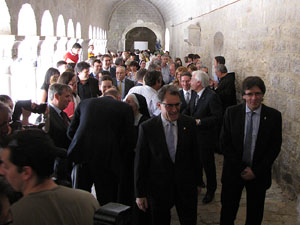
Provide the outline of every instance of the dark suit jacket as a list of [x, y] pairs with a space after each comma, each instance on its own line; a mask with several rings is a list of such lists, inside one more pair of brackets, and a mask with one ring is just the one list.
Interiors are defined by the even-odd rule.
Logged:
[[78, 78], [77, 82], [78, 86], [77, 88], [78, 92], [78, 95], [80, 98], [82, 100], [94, 97], [97, 97], [101, 95], [101, 93], [99, 89], [98, 80], [94, 78], [91, 77], [90, 76], [85, 84], [81, 84]]
[[[182, 89], [179, 91], [181, 104], [180, 110], [181, 114], [187, 107], [188, 106], [185, 100], [184, 93], [184, 92]], [[192, 90], [191, 92], [191, 96], [190, 100], [197, 94], [196, 92]]]
[[52, 139], [57, 147], [59, 147], [63, 148], [67, 150], [70, 144], [70, 141], [68, 137], [67, 136], [67, 131], [68, 127], [65, 123], [63, 119], [61, 117], [50, 104], [49, 106], [49, 128], [48, 133], [49, 135]]
[[195, 190], [196, 186], [199, 181], [200, 176], [197, 175], [200, 157], [199, 159], [195, 131], [195, 124], [194, 120], [182, 114], [177, 121], [178, 127], [178, 138], [176, 155], [175, 159], [175, 163], [173, 163], [170, 157], [167, 145], [163, 125], [162, 126], [161, 114], [146, 121], [140, 125], [139, 136], [136, 150], [135, 167], [135, 185], [136, 197], [150, 197], [159, 201], [163, 204], [170, 204], [174, 196], [174, 189], [181, 190], [183, 196], [190, 192], [191, 194]]
[[196, 108], [195, 106], [196, 94], [191, 98], [189, 106], [186, 109], [184, 113], [191, 116], [195, 119], [201, 119], [201, 124], [197, 126], [198, 140], [200, 145], [207, 147], [214, 147], [216, 140], [216, 129], [222, 118], [222, 108], [221, 103], [218, 97], [214, 91], [213, 91], [208, 87], [204, 89], [204, 90], [198, 102]]
[[112, 78], [116, 78], [116, 66], [112, 66], [114, 67], [110, 67], [110, 69], [108, 70], [110, 73]]
[[[259, 129], [256, 142], [252, 164], [252, 170], [256, 176], [255, 180], [261, 187], [266, 189], [270, 187], [271, 183], [271, 169], [274, 161], [280, 152], [282, 140], [282, 121], [280, 112], [272, 108], [262, 105]], [[244, 137], [245, 121], [245, 104], [240, 104], [240, 105], [229, 107], [226, 111], [224, 118], [224, 121], [221, 133], [221, 149], [224, 155], [224, 162], [222, 178], [222, 182], [233, 182], [240, 179], [240, 174], [246, 166], [242, 162]]]
[[227, 75], [220, 79], [220, 81], [217, 89], [215, 89], [215, 91], [218, 95], [222, 103], [223, 111], [223, 115], [227, 107], [238, 104], [237, 103], [236, 97], [235, 80], [235, 73], [228, 73]]
[[104, 168], [113, 172], [118, 175], [125, 158], [127, 158], [129, 154], [133, 154], [133, 152], [136, 142], [134, 126], [134, 120], [132, 108], [128, 104], [116, 100], [110, 97], [102, 97], [100, 98], [93, 98], [81, 101], [74, 113], [74, 117], [69, 127], [68, 134], [72, 141], [68, 150], [68, 155], [71, 160], [76, 163], [88, 163], [93, 168]]
[[[124, 96], [122, 96], [122, 99], [125, 97], [130, 89], [135, 86], [135, 83], [132, 81], [126, 78], [125, 79], [125, 89]], [[113, 80], [113, 85], [118, 89], [117, 81], [114, 77]]]

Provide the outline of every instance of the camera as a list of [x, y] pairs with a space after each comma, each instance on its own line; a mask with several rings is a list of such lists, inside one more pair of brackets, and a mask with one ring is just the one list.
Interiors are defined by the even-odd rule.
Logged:
[[12, 120], [15, 121], [21, 120], [20, 119], [20, 117], [22, 113], [22, 108], [28, 111], [35, 113], [41, 114], [45, 112], [47, 107], [47, 103], [43, 103], [38, 105], [32, 106], [32, 104], [31, 100], [21, 100], [16, 102], [14, 111], [12, 116]]

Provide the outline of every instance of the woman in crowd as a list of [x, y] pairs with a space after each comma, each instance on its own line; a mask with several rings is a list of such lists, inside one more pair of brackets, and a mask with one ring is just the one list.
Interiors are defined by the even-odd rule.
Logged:
[[69, 85], [71, 87], [73, 96], [72, 100], [64, 111], [69, 117], [71, 120], [72, 118], [75, 110], [80, 101], [80, 99], [78, 95], [77, 94], [77, 83], [75, 74], [71, 72], [67, 71], [67, 72], [62, 73], [58, 80], [58, 83]]
[[41, 86], [42, 92], [41, 103], [43, 103], [47, 102], [48, 94], [48, 90], [50, 85], [57, 82], [59, 75], [60, 77], [60, 72], [56, 69], [52, 67], [48, 69], [45, 75], [45, 78], [42, 87]]
[[180, 89], [182, 88], [180, 80], [181, 73], [182, 75], [183, 73], [188, 71], [186, 67], [182, 66], [181, 66], [179, 67], [178, 67], [175, 73], [175, 79], [171, 84], [179, 88]]

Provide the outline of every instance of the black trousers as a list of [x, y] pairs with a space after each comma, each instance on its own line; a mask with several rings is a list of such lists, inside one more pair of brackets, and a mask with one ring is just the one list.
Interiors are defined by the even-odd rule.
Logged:
[[77, 188], [85, 190], [91, 192], [92, 185], [94, 184], [97, 198], [98, 202], [99, 200], [100, 205], [104, 205], [110, 202], [116, 202], [130, 206], [132, 206], [133, 202], [133, 175], [130, 170], [122, 170], [118, 176], [110, 170], [103, 168], [91, 168], [89, 164], [84, 164], [79, 167], [78, 174], [77, 180], [78, 178]]
[[266, 189], [258, 184], [255, 180], [251, 181], [245, 181], [241, 178], [235, 182], [223, 182], [222, 186], [221, 199], [222, 206], [221, 211], [220, 225], [234, 225], [234, 221], [235, 221], [243, 189], [246, 188], [247, 198], [247, 204], [246, 225], [260, 225], [263, 218]]
[[181, 225], [196, 225], [197, 221], [197, 188], [196, 186], [189, 191], [183, 193], [179, 188], [175, 188], [173, 197], [174, 197], [172, 202], [165, 202], [165, 199], [157, 199], [149, 198], [148, 202], [150, 206], [150, 210], [152, 222], [152, 225], [170, 225], [171, 219], [171, 214], [170, 209], [175, 205], [176, 209], [179, 219]]
[[206, 176], [207, 180], [207, 186], [206, 184], [207, 192], [212, 193], [214, 193], [215, 192], [217, 187], [216, 170], [215, 162], [214, 149], [212, 148], [201, 148], [200, 152], [201, 160]]

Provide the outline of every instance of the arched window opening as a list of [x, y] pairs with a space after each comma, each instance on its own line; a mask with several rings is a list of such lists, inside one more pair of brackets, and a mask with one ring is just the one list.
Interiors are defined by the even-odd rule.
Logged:
[[51, 14], [49, 10], [46, 10], [43, 15], [42, 17], [41, 24], [41, 36], [54, 36], [54, 27], [53, 20]]
[[74, 29], [74, 25], [72, 19], [69, 19], [68, 23], [67, 32], [67, 36], [69, 37], [73, 37], [74, 38], [75, 37], [74, 32], [75, 34]]
[[0, 24], [0, 34], [4, 34], [8, 35], [11, 34], [10, 23], [10, 16], [8, 8], [6, 3], [5, 0], [0, 0], [0, 13], [1, 17]]
[[24, 36], [28, 35], [35, 36], [37, 32], [36, 20], [34, 12], [30, 4], [27, 3], [23, 5], [19, 13], [18, 18], [18, 35], [20, 36]]
[[62, 15], [59, 15], [57, 23], [57, 28], [56, 35], [59, 37], [64, 37], [66, 36], [66, 32], [64, 19]]
[[165, 51], [169, 51], [170, 45], [170, 33], [168, 28], [166, 28], [165, 35]]

